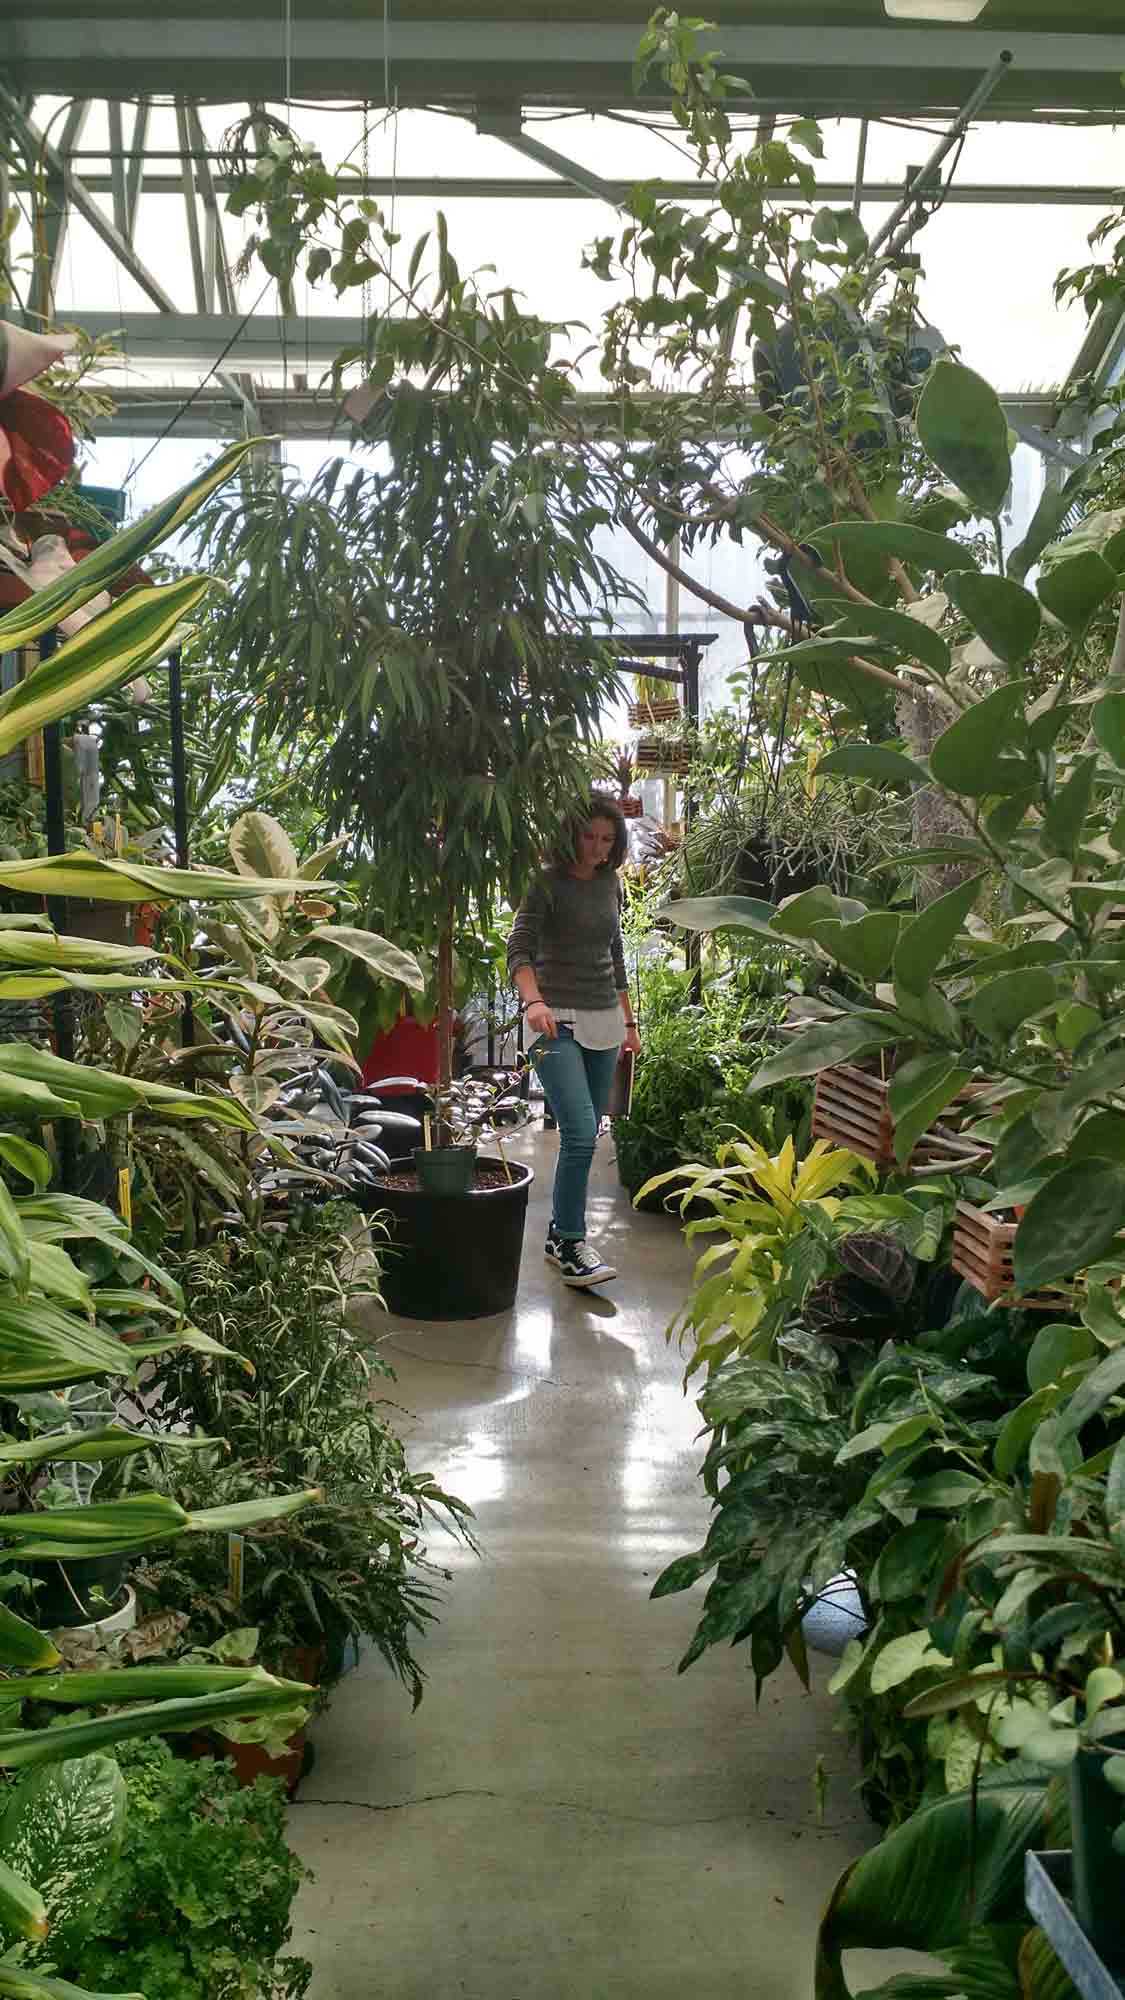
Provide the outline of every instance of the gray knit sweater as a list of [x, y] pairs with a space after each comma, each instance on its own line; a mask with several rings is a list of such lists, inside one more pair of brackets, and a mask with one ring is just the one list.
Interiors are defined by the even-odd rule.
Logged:
[[608, 869], [585, 881], [555, 870], [543, 875], [518, 910], [508, 941], [507, 962], [510, 977], [527, 965], [534, 968], [543, 1000], [555, 1008], [597, 1009], [613, 1007], [618, 993], [626, 990], [627, 982], [620, 923], [620, 894], [616, 872]]

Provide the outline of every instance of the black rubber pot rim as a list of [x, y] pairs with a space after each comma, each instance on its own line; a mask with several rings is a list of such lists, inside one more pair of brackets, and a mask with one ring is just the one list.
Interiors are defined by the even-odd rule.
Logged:
[[[471, 1198], [477, 1200], [515, 1194], [534, 1181], [534, 1170], [522, 1162], [507, 1162], [513, 1180], [498, 1187], [468, 1188], [463, 1195], [436, 1194], [421, 1188], [388, 1188], [382, 1180], [377, 1178], [375, 1184], [394, 1198], [436, 1200]], [[504, 1167], [505, 1162], [490, 1155], [479, 1158], [479, 1164]]]

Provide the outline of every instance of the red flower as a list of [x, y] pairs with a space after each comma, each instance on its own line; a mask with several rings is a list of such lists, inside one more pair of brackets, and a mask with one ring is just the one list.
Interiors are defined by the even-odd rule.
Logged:
[[0, 487], [17, 512], [32, 506], [66, 478], [74, 462], [74, 439], [68, 419], [53, 405], [33, 391], [19, 389], [0, 399]]

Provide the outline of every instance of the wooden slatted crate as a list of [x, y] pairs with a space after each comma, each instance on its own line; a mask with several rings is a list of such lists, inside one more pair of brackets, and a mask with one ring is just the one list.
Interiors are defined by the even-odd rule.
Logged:
[[[1012, 1296], [1014, 1289], [1014, 1242], [1019, 1221], [980, 1209], [963, 1199], [957, 1203], [951, 1261], [954, 1270], [976, 1288], [987, 1302], [1005, 1301], [1027, 1311], [1059, 1313], [1075, 1311], [1086, 1280], [1081, 1273], [1074, 1279], [1072, 1289], [1050, 1287], [1017, 1299]], [[1119, 1291], [1120, 1281], [1114, 1281], [1112, 1288]]]
[[675, 722], [681, 720], [684, 712], [678, 700], [639, 701], [631, 703], [628, 710], [630, 726], [639, 731], [666, 722]]
[[893, 1129], [888, 1103], [888, 1085], [883, 1078], [852, 1065], [840, 1064], [819, 1072], [816, 1082], [811, 1129], [813, 1139], [823, 1138], [848, 1149], [882, 1167], [894, 1166]]

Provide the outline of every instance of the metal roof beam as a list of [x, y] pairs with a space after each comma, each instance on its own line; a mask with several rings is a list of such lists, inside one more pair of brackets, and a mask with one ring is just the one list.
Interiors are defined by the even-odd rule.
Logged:
[[27, 136], [13, 120], [8, 120], [26, 157], [32, 192], [34, 229], [32, 271], [27, 303], [27, 313], [34, 326], [52, 318], [70, 218], [66, 170], [70, 152], [82, 134], [91, 106], [83, 99], [70, 105], [60, 135], [58, 152], [50, 156], [30, 149]]
[[[1057, 30], [991, 30], [986, 20], [971, 27], [881, 21], [843, 27], [805, 17], [788, 22], [723, 22], [720, 36], [725, 60], [750, 76], [758, 113], [772, 105], [874, 113], [876, 107], [956, 110], [973, 80], [1007, 47], [1014, 65], [990, 112], [1011, 117], [1015, 109], [1118, 112], [1120, 75], [1125, 66], [1125, 33], [1084, 32], [1071, 23]], [[315, 17], [293, 20], [288, 49], [294, 81], [302, 96], [365, 98], [381, 102], [388, 71], [400, 103], [519, 97], [525, 102], [626, 103], [632, 100], [631, 74], [640, 20], [429, 19], [419, 15], [386, 23], [381, 11], [343, 18], [328, 0]], [[65, 14], [25, 7], [8, 27], [3, 59], [18, 89], [123, 96], [145, 93], [189, 94], [217, 101], [279, 95], [283, 75], [275, 37], [263, 19], [221, 12], [115, 13], [110, 6]], [[667, 93], [648, 86], [648, 101]]]
[[548, 169], [557, 179], [569, 184], [581, 193], [604, 202], [617, 210], [622, 206], [624, 198], [620, 187], [605, 180], [588, 168], [541, 142], [522, 128], [520, 106], [479, 110], [475, 121], [477, 133], [499, 139], [514, 150]]

